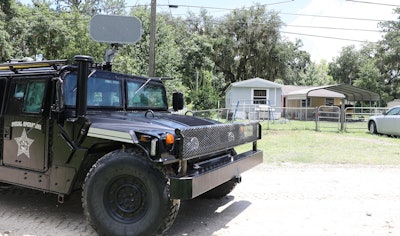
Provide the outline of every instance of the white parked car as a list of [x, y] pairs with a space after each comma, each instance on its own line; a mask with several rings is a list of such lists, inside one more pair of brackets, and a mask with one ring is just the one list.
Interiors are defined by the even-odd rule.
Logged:
[[400, 135], [400, 106], [396, 106], [389, 109], [389, 110], [385, 112], [381, 115], [371, 116], [368, 121], [368, 128], [370, 133], [372, 134], [376, 134], [397, 135], [395, 136]]

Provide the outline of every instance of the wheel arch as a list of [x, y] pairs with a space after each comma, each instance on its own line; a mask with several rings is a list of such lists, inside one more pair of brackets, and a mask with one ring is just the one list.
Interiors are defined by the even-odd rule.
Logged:
[[82, 163], [78, 171], [77, 176], [72, 190], [77, 190], [82, 189], [84, 181], [88, 173], [91, 168], [99, 159], [108, 154], [115, 151], [120, 150], [125, 150], [129, 149], [131, 150], [135, 150], [141, 153], [143, 157], [145, 157], [149, 160], [151, 160], [148, 151], [144, 147], [139, 144], [135, 144], [115, 141], [111, 141], [107, 142], [99, 142], [92, 145], [88, 150], [86, 154], [83, 159]]

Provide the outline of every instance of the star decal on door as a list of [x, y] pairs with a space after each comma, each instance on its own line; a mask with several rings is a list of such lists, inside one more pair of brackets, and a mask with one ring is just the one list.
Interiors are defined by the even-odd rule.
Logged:
[[19, 155], [24, 154], [29, 158], [30, 158], [30, 154], [29, 149], [31, 145], [34, 141], [34, 140], [27, 137], [27, 134], [25, 128], [24, 128], [22, 133], [21, 136], [22, 137], [14, 138], [18, 146], [18, 151], [17, 156], [21, 156]]

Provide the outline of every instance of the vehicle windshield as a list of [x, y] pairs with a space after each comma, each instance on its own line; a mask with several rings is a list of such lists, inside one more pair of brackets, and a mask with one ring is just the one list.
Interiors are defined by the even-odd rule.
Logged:
[[[167, 109], [167, 98], [165, 89], [162, 83], [157, 82], [150, 79], [136, 79], [129, 77], [111, 73], [99, 73], [97, 72], [90, 76], [88, 80], [87, 103], [88, 108], [104, 107], [111, 108], [123, 108], [124, 104], [123, 81], [126, 80], [126, 84], [127, 100], [126, 105], [127, 109], [142, 109], [165, 110]], [[69, 73], [64, 78], [64, 101], [66, 106], [71, 107], [75, 107], [76, 103], [77, 89], [77, 77], [76, 73]]]
[[161, 84], [152, 82], [150, 79], [146, 81], [142, 81], [130, 80], [127, 83], [128, 105], [127, 103], [128, 108], [134, 108], [132, 109], [138, 108], [138, 109], [142, 108], [149, 109], [167, 109], [167, 103], [166, 92], [164, 88]]
[[[110, 107], [121, 108], [123, 104], [121, 80], [104, 77], [95, 73], [95, 74], [88, 78], [87, 104], [88, 107]], [[77, 86], [77, 75], [71, 73], [66, 76], [64, 80], [64, 87], [65, 105], [70, 106], [76, 106]]]

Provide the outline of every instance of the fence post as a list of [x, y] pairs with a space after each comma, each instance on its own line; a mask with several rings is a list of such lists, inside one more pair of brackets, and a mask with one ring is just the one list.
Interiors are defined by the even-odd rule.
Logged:
[[315, 110], [316, 110], [315, 115], [316, 128], [314, 129], [317, 131], [319, 131], [318, 123], [319, 119], [319, 107], [316, 107]]
[[346, 119], [345, 114], [345, 108], [344, 99], [342, 99], [342, 101], [340, 109], [340, 123], [341, 123], [340, 127], [340, 131], [342, 132], [344, 131], [344, 127], [345, 117]]

